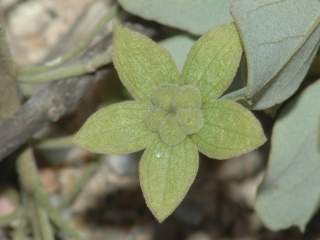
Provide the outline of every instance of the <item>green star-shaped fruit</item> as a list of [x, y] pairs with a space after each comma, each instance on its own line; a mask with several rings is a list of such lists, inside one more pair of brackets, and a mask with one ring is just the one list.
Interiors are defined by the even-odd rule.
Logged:
[[187, 136], [199, 131], [203, 125], [203, 118], [201, 108], [201, 95], [200, 90], [190, 85], [180, 86], [173, 85], [163, 85], [156, 89], [151, 96], [152, 107], [150, 109], [145, 118], [146, 125], [153, 131], [158, 134], [162, 141], [167, 144], [173, 146], [182, 142]]
[[182, 201], [194, 180], [198, 171], [199, 151], [211, 158], [220, 159], [226, 159], [240, 155], [253, 150], [263, 144], [266, 140], [260, 123], [251, 112], [239, 104], [235, 102], [219, 98], [230, 85], [236, 73], [242, 54], [242, 50], [237, 31], [232, 23], [214, 29], [202, 36], [191, 49], [181, 74], [177, 69], [176, 65], [168, 52], [149, 38], [121, 26], [116, 26], [113, 45], [113, 62], [122, 82], [134, 99], [104, 107], [91, 116], [77, 134], [75, 140], [80, 146], [91, 151], [104, 154], [125, 154], [145, 149], [140, 164], [140, 182], [147, 205], [160, 222], [170, 215]]

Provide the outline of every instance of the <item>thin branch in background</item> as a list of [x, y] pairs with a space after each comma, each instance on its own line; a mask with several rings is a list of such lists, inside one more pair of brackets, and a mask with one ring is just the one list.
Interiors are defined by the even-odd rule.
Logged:
[[80, 235], [77, 230], [71, 225], [70, 221], [68, 221], [61, 215], [60, 211], [52, 206], [48, 195], [43, 188], [34, 158], [31, 149], [26, 149], [17, 160], [17, 169], [20, 180], [22, 187], [25, 192], [28, 205], [28, 216], [30, 219], [32, 224], [34, 237], [37, 239], [46, 240], [53, 240], [53, 234], [51, 229], [51, 225], [49, 225], [49, 218], [59, 230], [61, 230], [62, 234], [68, 238], [78, 240], [82, 239]]
[[34, 235], [38, 236], [38, 240], [54, 240], [54, 235], [53, 231], [46, 209], [39, 205], [35, 199], [34, 200], [32, 196], [29, 197], [30, 205], [30, 209], [29, 207], [30, 213], [30, 217], [29, 215], [34, 231]]
[[[11, 116], [0, 122], [0, 129], [2, 136], [0, 139], [0, 161], [12, 153], [29, 140], [36, 133], [50, 122], [56, 122], [64, 115], [71, 112], [78, 104], [80, 100], [95, 84], [99, 80], [104, 76], [109, 73], [111, 69], [107, 66], [97, 70], [95, 73], [83, 75], [78, 77], [74, 77], [59, 81], [53, 81], [47, 84], [37, 92]], [[111, 46], [111, 33], [109, 33], [100, 41], [84, 53], [84, 55], [80, 58], [84, 61], [92, 58], [92, 56], [104, 51]], [[150, 35], [154, 34], [154, 31], [148, 31], [150, 29], [142, 28], [145, 35]]]
[[[22, 81], [33, 81], [37, 82], [42, 80], [32, 80], [33, 78], [38, 79], [44, 78], [43, 75], [47, 76], [53, 75], [57, 75], [57, 71], [64, 72], [68, 71], [64, 69], [68, 68], [61, 65], [67, 63], [71, 60], [79, 58], [88, 48], [92, 42], [100, 33], [104, 31], [106, 24], [110, 22], [118, 13], [118, 6], [114, 6], [107, 13], [103, 15], [96, 26], [92, 31], [88, 33], [81, 39], [76, 47], [62, 55], [40, 66], [30, 66], [20, 67], [18, 71], [18, 78]], [[104, 62], [108, 63], [109, 59], [104, 60], [106, 54], [101, 54], [101, 57], [97, 56], [90, 60], [93, 64], [98, 65], [96, 68], [100, 67]], [[78, 68], [85, 69], [86, 65], [85, 63], [77, 63], [76, 66], [72, 66], [74, 69]], [[76, 75], [73, 74], [64, 74], [64, 76], [57, 79], [63, 79], [63, 77], [71, 77]], [[78, 75], [87, 73], [83, 69], [81, 73], [78, 72]], [[92, 72], [97, 69], [90, 69], [87, 71]]]
[[55, 208], [51, 205], [50, 200], [48, 195], [42, 188], [38, 188], [34, 194], [36, 199], [37, 203], [45, 209], [50, 219], [53, 223], [61, 232], [65, 237], [73, 239], [78, 240], [82, 239], [81, 235], [78, 232], [76, 228], [71, 225], [69, 221], [62, 216], [59, 210]]
[[60, 207], [63, 208], [71, 207], [81, 193], [84, 188], [87, 184], [92, 178], [99, 169], [104, 162], [104, 158], [101, 158], [91, 163], [90, 164], [90, 165], [85, 168], [79, 180], [67, 195], [63, 197], [63, 200]]
[[2, 228], [8, 226], [14, 221], [17, 219], [20, 214], [20, 210], [15, 210], [14, 212], [0, 217], [0, 228]]
[[[43, 236], [42, 235], [41, 225], [39, 224], [39, 220], [37, 212], [37, 207], [34, 201], [32, 201], [32, 197], [30, 196], [26, 196], [26, 201], [24, 202], [24, 206], [26, 209], [27, 213], [27, 217], [28, 221], [31, 226], [32, 238], [33, 236], [34, 240], [41, 240]], [[28, 195], [27, 193], [26, 195]]]
[[[88, 74], [59, 81], [54, 81], [44, 86], [36, 93], [11, 116], [3, 120], [0, 124], [0, 130], [2, 134], [0, 141], [1, 146], [0, 151], [0, 160], [3, 159], [29, 140], [33, 135], [40, 130], [49, 122], [55, 122], [67, 113], [71, 112], [75, 108], [82, 97], [88, 92], [90, 88], [94, 86], [97, 81], [110, 71], [106, 68], [102, 68], [92, 74]], [[104, 51], [107, 47], [111, 45], [111, 34], [109, 34], [98, 43], [87, 51], [82, 58], [84, 61], [99, 52]]]
[[91, 59], [87, 60], [86, 62], [82, 61], [78, 61], [78, 62], [63, 66], [36, 74], [30, 74], [22, 75], [18, 76], [18, 81], [25, 83], [37, 83], [46, 82], [64, 79], [73, 77], [77, 77], [86, 74], [95, 72], [98, 69], [112, 62], [111, 53], [111, 48], [109, 48], [102, 53], [98, 54]]
[[18, 221], [18, 225], [14, 228], [13, 232], [12, 237], [13, 240], [23, 240], [27, 239], [27, 232], [26, 234], [27, 225], [25, 209], [20, 209], [18, 217], [19, 217]]

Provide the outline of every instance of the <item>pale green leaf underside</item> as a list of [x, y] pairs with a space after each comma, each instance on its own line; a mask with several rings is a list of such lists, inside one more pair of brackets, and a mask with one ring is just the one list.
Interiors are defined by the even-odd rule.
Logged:
[[16, 66], [12, 58], [9, 45], [7, 43], [6, 34], [4, 28], [0, 23], [0, 119], [4, 118], [14, 112], [19, 105], [19, 100], [17, 92], [16, 83]]
[[119, 0], [120, 3], [126, 10], [143, 18], [153, 20], [168, 25], [192, 32], [199, 35], [203, 34], [211, 28], [217, 26], [227, 23], [231, 23], [232, 19], [229, 12], [231, 0], [203, 0], [199, 1], [191, 0], [125, 0]]
[[160, 42], [161, 47], [162, 46], [170, 52], [176, 63], [179, 70], [182, 71], [185, 61], [190, 50], [195, 42], [195, 38], [192, 38], [191, 36], [184, 34], [186, 35], [178, 35], [171, 37], [168, 38]]
[[319, 25], [320, 19], [320, 2], [317, 0], [293, 0], [289, 1], [269, 0], [256, 1], [254, 0], [239, 0], [234, 2], [232, 9], [232, 15], [234, 16], [236, 24], [240, 31], [248, 63], [248, 91], [247, 95], [254, 100], [253, 103], [255, 109], [262, 109], [270, 107], [285, 100], [293, 94], [300, 85], [304, 78], [310, 65], [314, 55], [318, 48], [318, 44], [320, 37], [320, 29]]
[[140, 182], [147, 205], [152, 212], [160, 222], [161, 222], [173, 212], [184, 198], [195, 178], [198, 170], [198, 152], [196, 147], [188, 138], [183, 142], [174, 146], [169, 146], [160, 142], [156, 142], [145, 151], [140, 162]]
[[149, 110], [149, 105], [140, 103], [135, 101], [128, 101], [120, 103], [114, 104], [103, 108], [99, 110], [89, 118], [79, 131], [75, 137], [75, 142], [82, 147], [93, 152], [105, 154], [125, 154], [138, 151], [143, 149], [150, 144], [155, 137], [155, 134], [148, 129], [145, 123], [144, 119]]
[[238, 69], [242, 54], [242, 49], [240, 40], [234, 24], [228, 24], [216, 28], [203, 35], [195, 44], [188, 55], [187, 59], [182, 72], [181, 81], [186, 84], [191, 84], [196, 86], [200, 89], [202, 96], [202, 100], [204, 103], [208, 101], [217, 99], [230, 85]]
[[119, 75], [121, 81], [133, 97], [138, 100], [144, 100], [149, 99], [153, 91], [159, 86], [163, 84], [172, 84], [177, 83], [179, 73], [175, 64], [170, 54], [163, 48], [161, 46], [145, 36], [141, 34], [120, 26], [117, 26], [115, 30], [113, 53], [113, 61]]
[[206, 109], [203, 110], [204, 124], [200, 131], [193, 136], [192, 139], [202, 153], [212, 158], [221, 159], [225, 159], [237, 156], [251, 151], [262, 145], [266, 140], [263, 130], [259, 122], [251, 112], [239, 104], [231, 101], [223, 100], [218, 100], [209, 105]]
[[320, 143], [319, 139], [320, 119], [319, 101], [320, 97], [320, 81], [318, 81], [303, 92], [300, 96], [290, 103], [281, 113], [273, 129], [272, 144], [267, 174], [258, 192], [256, 204], [256, 210], [266, 225], [273, 230], [278, 230], [296, 226], [303, 230], [310, 219], [318, 208], [320, 200], [320, 187], [319, 189], [320, 176], [319, 172], [320, 166]]

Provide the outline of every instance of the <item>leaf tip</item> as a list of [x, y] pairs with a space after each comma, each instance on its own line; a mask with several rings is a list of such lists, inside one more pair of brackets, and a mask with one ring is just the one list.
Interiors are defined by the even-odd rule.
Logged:
[[257, 148], [265, 144], [267, 140], [267, 136], [266, 138], [262, 125], [261, 127], [261, 123], [257, 120], [258, 122], [258, 126], [256, 140], [256, 148]]
[[174, 211], [176, 209], [174, 209], [170, 211], [166, 211], [163, 209], [158, 209], [154, 208], [146, 199], [146, 202], [147, 206], [153, 215], [159, 223], [163, 223]]
[[71, 141], [73, 144], [82, 148], [84, 147], [84, 143], [83, 139], [84, 140], [82, 132], [83, 127], [82, 127], [76, 132], [77, 133], [73, 135]]

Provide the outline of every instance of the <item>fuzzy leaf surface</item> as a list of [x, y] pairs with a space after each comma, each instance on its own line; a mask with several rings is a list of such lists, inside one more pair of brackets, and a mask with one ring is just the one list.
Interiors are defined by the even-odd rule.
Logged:
[[196, 146], [188, 138], [183, 142], [174, 146], [170, 146], [161, 142], [156, 142], [150, 147], [146, 149], [140, 161], [140, 182], [147, 205], [152, 212], [160, 222], [161, 222], [173, 212], [184, 198], [195, 178], [198, 170], [199, 155]]
[[235, 24], [226, 24], [213, 29], [201, 37], [195, 44], [188, 55], [187, 59], [182, 72], [181, 81], [185, 84], [191, 84], [199, 88], [202, 96], [202, 101], [205, 103], [211, 100], [214, 100], [220, 96], [230, 85], [238, 69], [242, 54], [242, 49], [238, 33], [234, 25]]
[[137, 32], [129, 30], [130, 29], [121, 26], [117, 26], [114, 34], [114, 38], [113, 61], [119, 75], [121, 81], [133, 97], [138, 100], [145, 100], [149, 99], [156, 88], [163, 84], [174, 84], [178, 82], [179, 73], [175, 63], [168, 51], [149, 38]]
[[228, 100], [219, 100], [214, 102], [207, 107], [203, 111], [204, 124], [200, 131], [193, 136], [192, 139], [199, 149], [199, 151], [212, 158], [221, 159], [225, 159], [241, 155], [257, 148], [263, 144], [266, 140], [261, 124], [251, 112], [239, 104]]
[[75, 142], [84, 148], [93, 152], [104, 154], [125, 154], [141, 150], [148, 146], [155, 136], [145, 124], [145, 116], [150, 110], [149, 105], [134, 101], [126, 101], [105, 107], [99, 110], [91, 116], [89, 118], [75, 136]]

